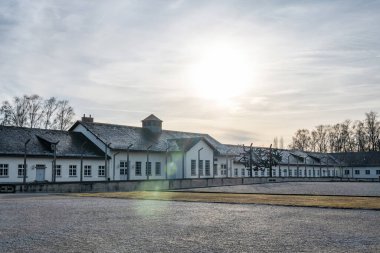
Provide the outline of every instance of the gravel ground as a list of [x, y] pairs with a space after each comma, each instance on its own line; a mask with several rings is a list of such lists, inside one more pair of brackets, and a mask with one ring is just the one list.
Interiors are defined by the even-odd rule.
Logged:
[[283, 194], [304, 194], [327, 195], [339, 195], [362, 196], [380, 196], [380, 183], [371, 183], [363, 182], [359, 183], [355, 182], [287, 182], [283, 183], [273, 183], [261, 184], [247, 185], [227, 186], [219, 187], [201, 188], [187, 189], [182, 191], [194, 191], [217, 192], [251, 193], [260, 193]]
[[349, 210], [253, 205], [197, 203], [166, 201], [127, 200], [96, 198], [81, 198], [51, 195], [0, 195], [0, 252], [380, 252], [380, 211]]

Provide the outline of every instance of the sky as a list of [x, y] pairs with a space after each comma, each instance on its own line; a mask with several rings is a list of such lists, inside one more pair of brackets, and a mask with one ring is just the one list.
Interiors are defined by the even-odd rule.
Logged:
[[94, 121], [136, 126], [140, 126], [142, 119], [153, 113], [163, 121], [163, 129], [207, 133], [223, 143], [268, 146], [275, 137], [283, 137], [287, 146], [296, 130], [302, 128], [310, 129], [320, 124], [333, 124], [348, 119], [364, 119], [365, 112], [373, 111], [380, 112], [380, 1], [286, 1], [180, 0], [174, 1], [152, 0], [89, 0], [73, 1], [35, 0], [31, 1], [3, 0], [0, 4], [0, 97], [2, 101], [26, 94], [37, 94], [47, 98], [53, 96], [70, 101], [78, 119], [84, 114], [92, 114]]

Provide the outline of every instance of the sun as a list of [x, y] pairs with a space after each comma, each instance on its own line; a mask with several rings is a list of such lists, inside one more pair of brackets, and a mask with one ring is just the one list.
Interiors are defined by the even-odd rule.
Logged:
[[254, 70], [253, 63], [248, 58], [246, 53], [240, 47], [229, 44], [215, 44], [201, 50], [198, 58], [192, 63], [188, 69], [187, 79], [189, 83], [189, 87], [195, 92], [197, 96], [207, 99], [221, 101], [227, 101], [242, 95], [249, 87], [253, 81], [253, 74]]

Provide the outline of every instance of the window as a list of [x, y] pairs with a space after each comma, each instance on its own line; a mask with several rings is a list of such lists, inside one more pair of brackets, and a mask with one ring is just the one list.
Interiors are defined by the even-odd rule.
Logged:
[[238, 176], [238, 169], [236, 167], [234, 170], [234, 175], [237, 176]]
[[128, 171], [127, 173], [128, 166], [128, 162], [126, 161], [120, 161], [120, 167], [119, 165], [120, 169], [120, 175], [127, 175]]
[[77, 175], [77, 166], [75, 165], [69, 165], [69, 177], [76, 177]]
[[151, 162], [146, 162], [146, 175], [150, 175], [148, 176], [152, 175], [151, 164]]
[[18, 164], [18, 177], [23, 177], [24, 175], [24, 170], [25, 172], [24, 168], [24, 164]]
[[155, 165], [155, 175], [161, 175], [161, 162], [156, 162]]
[[205, 174], [206, 176], [210, 176], [210, 160], [205, 160]]
[[355, 170], [355, 173], [356, 175], [360, 175], [360, 170]]
[[56, 175], [57, 177], [61, 177], [61, 165], [56, 165], [56, 170], [55, 168]]
[[105, 177], [105, 166], [104, 165], [100, 165], [99, 167], [98, 165], [98, 176], [101, 177]]
[[275, 176], [276, 176], [276, 169], [273, 169], [272, 171], [272, 175]]
[[213, 164], [213, 175], [216, 176], [218, 175], [217, 164]]
[[289, 177], [293, 176], [292, 175], [292, 169], [289, 169]]
[[244, 176], [245, 176], [245, 169], [243, 169], [245, 168], [241, 169], [241, 175]]
[[85, 165], [84, 168], [84, 176], [87, 177], [91, 177], [92, 171], [91, 165]]
[[135, 175], [137, 176], [141, 176], [141, 161], [140, 163], [139, 161], [135, 163]]
[[266, 170], [267, 174], [266, 172], [267, 176], [270, 176], [270, 171], [268, 170]]
[[380, 170], [376, 170], [376, 174], [379, 175], [380, 175]]
[[[248, 176], [251, 177], [252, 173], [252, 172], [249, 168], [248, 172]], [[256, 170], [255, 175], [257, 172]]]
[[311, 177], [311, 170], [308, 170], [309, 177]]
[[6, 177], [10, 176], [8, 174], [8, 164], [0, 164], [0, 177]]
[[[258, 171], [255, 171], [255, 176], [258, 176]], [[250, 174], [249, 176], [251, 176]]]
[[191, 160], [191, 175], [194, 176], [196, 175], [196, 160]]
[[367, 170], [365, 171], [366, 175], [370, 175], [370, 170]]
[[203, 175], [203, 160], [199, 160], [199, 165], [198, 163], [199, 167], [199, 173], [202, 177]]

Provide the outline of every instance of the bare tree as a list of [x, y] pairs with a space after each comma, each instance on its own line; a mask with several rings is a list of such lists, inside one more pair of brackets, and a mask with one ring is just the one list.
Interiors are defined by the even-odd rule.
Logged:
[[282, 149], [284, 148], [284, 140], [282, 136], [280, 139], [279, 148]]
[[276, 136], [273, 141], [273, 147], [277, 149], [278, 147], [278, 139]]
[[41, 97], [37, 95], [33, 95], [29, 97], [28, 98], [28, 119], [30, 128], [35, 128], [40, 126], [42, 117], [43, 115], [43, 101]]
[[44, 101], [43, 118], [43, 125], [45, 129], [52, 128], [54, 124], [54, 121], [53, 116], [58, 107], [58, 105], [57, 101], [55, 97], [52, 97]]
[[366, 113], [365, 125], [365, 129], [368, 137], [369, 145], [369, 149], [372, 151], [376, 151], [378, 146], [380, 131], [380, 124], [378, 120], [377, 119], [377, 113], [371, 111], [368, 113]]
[[73, 109], [69, 104], [67, 100], [59, 101], [54, 97], [44, 100], [38, 95], [33, 95], [29, 96], [25, 95], [21, 97], [15, 97], [11, 102], [7, 101], [3, 101], [0, 110], [0, 124], [5, 125], [23, 127], [29, 126], [31, 128], [43, 127], [46, 129], [67, 129], [72, 122], [73, 116], [75, 115]]
[[73, 116], [75, 115], [73, 108], [70, 106], [67, 100], [61, 100], [63, 101], [58, 101], [58, 107], [56, 117], [54, 123], [55, 121], [56, 127], [60, 130], [66, 130], [72, 123]]
[[308, 150], [310, 146], [310, 141], [311, 139], [309, 130], [305, 129], [298, 129], [295, 135], [292, 139], [292, 143], [290, 146], [290, 148], [304, 151]]

